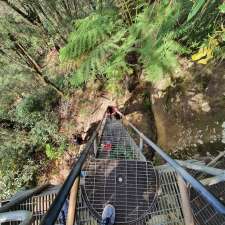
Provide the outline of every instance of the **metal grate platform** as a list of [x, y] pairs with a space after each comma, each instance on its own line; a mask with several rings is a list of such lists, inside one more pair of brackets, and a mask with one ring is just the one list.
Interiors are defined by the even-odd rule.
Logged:
[[106, 203], [109, 202], [113, 204], [116, 209], [116, 224], [131, 224], [145, 217], [152, 208], [156, 196], [157, 186], [157, 175], [151, 163], [152, 162], [147, 162], [131, 160], [124, 161], [122, 160], [98, 160], [89, 162], [88, 166], [84, 169], [85, 173], [84, 184], [82, 187], [82, 193], [93, 215], [99, 220], [101, 220], [101, 214]]
[[133, 159], [137, 160], [141, 160], [145, 161], [146, 160], [142, 153], [138, 148], [138, 147], [127, 131], [119, 120], [107, 118], [106, 121], [102, 136], [100, 139], [100, 142], [98, 148], [98, 153], [97, 158], [106, 159], [116, 159], [129, 160]]
[[[191, 206], [193, 213], [196, 225], [225, 225], [225, 216], [218, 213], [215, 210], [200, 194], [195, 191], [196, 190], [191, 189], [190, 192]], [[220, 200], [224, 202], [225, 193], [224, 186], [225, 182], [221, 182], [221, 183], [214, 185], [213, 185], [209, 188], [215, 196], [219, 197]]]
[[[143, 218], [133, 223], [133, 224], [138, 225], [185, 225], [184, 221], [180, 201], [180, 196], [179, 189], [177, 183], [176, 172], [172, 169], [168, 170], [157, 168], [157, 175], [158, 189], [156, 190], [156, 194], [155, 199], [151, 206], [151, 209], [147, 211], [147, 212]], [[76, 222], [79, 225], [95, 225], [100, 223], [96, 219], [96, 213], [99, 221], [99, 212], [101, 216], [102, 211], [94, 212], [90, 208], [90, 204], [87, 200], [87, 196], [83, 196], [83, 191], [80, 190], [77, 213], [77, 217]], [[91, 196], [93, 192], [89, 190]], [[103, 207], [104, 203], [99, 207]]]
[[[59, 190], [60, 186], [54, 186], [56, 187], [51, 187], [46, 190], [40, 194], [39, 195], [35, 195], [25, 201], [12, 209], [15, 210], [24, 210], [31, 211], [33, 214], [33, 218], [32, 225], [39, 225], [41, 221], [41, 220], [49, 208], [55, 198], [55, 197]], [[10, 222], [6, 224], [15, 225], [17, 225], [21, 222]], [[56, 224], [60, 224], [58, 220], [56, 223]]]
[[158, 168], [157, 170], [159, 178], [159, 189], [158, 191], [156, 200], [151, 211], [145, 219], [146, 220], [142, 223], [137, 223], [139, 224], [158, 225], [185, 225], [184, 220], [182, 212], [180, 200], [181, 198], [179, 190], [177, 183], [177, 176], [175, 172], [171, 169], [167, 170]]

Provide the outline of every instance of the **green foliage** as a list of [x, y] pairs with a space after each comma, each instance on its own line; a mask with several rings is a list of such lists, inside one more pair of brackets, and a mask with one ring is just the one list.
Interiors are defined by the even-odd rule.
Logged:
[[83, 19], [77, 20], [75, 22], [74, 31], [70, 35], [68, 42], [69, 42], [67, 46], [61, 50], [60, 58], [63, 62], [63, 60], [71, 59], [76, 59], [87, 52], [92, 50], [108, 38], [109, 38], [110, 34], [118, 30], [119, 24], [117, 20], [117, 16], [115, 12], [110, 10], [105, 11], [100, 14], [94, 13], [87, 17]]
[[25, 97], [20, 104], [20, 107], [23, 108], [24, 111], [27, 112], [31, 113], [35, 111], [49, 111], [56, 106], [59, 100], [59, 97], [56, 92], [52, 89], [47, 87], [48, 88], [43, 88], [35, 90], [32, 94]]
[[74, 86], [78, 86], [82, 84], [88, 80], [93, 75], [97, 73], [104, 73], [105, 65], [107, 61], [111, 56], [119, 47], [117, 43], [121, 40], [125, 32], [121, 25], [121, 21], [119, 20], [115, 11], [109, 10], [105, 10], [104, 12], [91, 14], [91, 15], [81, 20], [78, 20], [75, 25], [75, 31], [71, 33], [68, 44], [60, 52], [60, 58], [62, 62], [69, 59], [75, 60], [76, 64], [77, 70], [71, 78], [71, 82]]
[[173, 7], [167, 4], [155, 4], [150, 7], [145, 8], [144, 12], [138, 15], [136, 24], [132, 28], [132, 34], [136, 36], [136, 45], [140, 44], [141, 48], [136, 49], [140, 54], [140, 58], [143, 65], [144, 71], [146, 75], [146, 79], [150, 81], [154, 81], [160, 79], [167, 73], [172, 73], [174, 69], [178, 67], [177, 58], [177, 53], [181, 53], [183, 50], [179, 44], [174, 40], [174, 35], [173, 31], [179, 16], [179, 5]]
[[180, 20], [184, 20], [177, 32], [177, 36], [182, 42], [184, 44], [188, 47], [195, 50], [196, 48], [201, 46], [205, 39], [207, 39], [209, 35], [214, 34], [212, 33], [216, 31], [214, 30], [219, 30], [224, 21], [224, 18], [222, 14], [220, 14], [219, 7], [221, 6], [222, 2], [223, 1], [212, 0], [214, 1], [208, 0], [204, 0], [199, 1], [195, 1], [195, 2], [192, 6], [192, 8], [187, 8], [187, 10], [183, 4], [181, 4], [181, 6], [182, 10], [188, 12], [188, 17], [183, 19], [182, 17]]
[[5, 94], [0, 96], [0, 140], [1, 144], [0, 149], [0, 199], [8, 197], [19, 190], [23, 187], [28, 185], [32, 185], [35, 180], [36, 172], [40, 165], [35, 160], [36, 151], [41, 151], [45, 152], [45, 144], [49, 143], [56, 148], [58, 152], [63, 152], [67, 147], [66, 138], [58, 133], [58, 117], [54, 109], [58, 105], [59, 97], [55, 91], [48, 87], [43, 88], [37, 87], [37, 83], [34, 82], [31, 75], [21, 71], [16, 67], [4, 64], [3, 70], [0, 71], [0, 91]]
[[[177, 7], [173, 7], [167, 3], [156, 3], [149, 6], [145, 5], [144, 11], [136, 15], [133, 24], [129, 25], [124, 24], [119, 18], [117, 12], [106, 10], [92, 14], [85, 18], [76, 22], [75, 30], [71, 33], [68, 44], [61, 50], [60, 55], [61, 61], [71, 60], [75, 60], [76, 64], [75, 68], [76, 72], [72, 75], [71, 82], [76, 88], [89, 80], [96, 75], [106, 78], [107, 82], [107, 89], [118, 93], [118, 89], [125, 75], [131, 75], [134, 71], [134, 65], [126, 60], [127, 55], [131, 52], [137, 52], [140, 56], [138, 63], [143, 65], [147, 80], [154, 81], [161, 78], [164, 74], [172, 72], [177, 66], [176, 53], [180, 53], [182, 49], [178, 43], [174, 41], [173, 29], [178, 19], [179, 11]], [[123, 1], [123, 4], [131, 3]]]
[[46, 120], [42, 119], [42, 120], [36, 122], [34, 126], [31, 130], [31, 136], [32, 140], [35, 145], [43, 145], [48, 142], [50, 141], [54, 141], [56, 143], [60, 142], [61, 140], [60, 141], [61, 137], [58, 141], [58, 127], [56, 123], [53, 119], [49, 121], [46, 117]]
[[193, 18], [196, 16], [199, 11], [207, 1], [208, 0], [197, 0], [199, 1], [195, 1], [191, 10], [188, 16], [187, 21], [188, 22]]
[[32, 184], [34, 180], [34, 174], [36, 174], [38, 167], [35, 163], [34, 161], [27, 160], [25, 164], [24, 162], [21, 167], [16, 172], [11, 169], [11, 168], [3, 170], [0, 171], [0, 178], [1, 176], [0, 185], [0, 199], [4, 200], [17, 192], [21, 189]]
[[219, 6], [219, 9], [221, 13], [225, 13], [225, 3], [223, 3], [223, 4]]
[[33, 93], [23, 98], [17, 105], [14, 113], [16, 121], [18, 121], [22, 123], [27, 126], [32, 127], [36, 124], [35, 123], [41, 120], [46, 117], [46, 112], [47, 112], [52, 115], [51, 111], [57, 104], [59, 97], [55, 91], [50, 88], [43, 89], [43, 88], [33, 92]]
[[46, 144], [45, 149], [46, 156], [51, 160], [54, 160], [59, 158], [63, 152], [64, 151], [63, 146], [60, 146], [60, 148], [56, 149], [49, 144]]
[[6, 130], [0, 127], [0, 140], [1, 144], [0, 149], [0, 175], [1, 179], [0, 184], [0, 199], [5, 197], [13, 193], [23, 186], [29, 185], [33, 181], [33, 177], [38, 167], [34, 162], [32, 157], [33, 151], [32, 143], [29, 136], [26, 132], [13, 133], [9, 130]]

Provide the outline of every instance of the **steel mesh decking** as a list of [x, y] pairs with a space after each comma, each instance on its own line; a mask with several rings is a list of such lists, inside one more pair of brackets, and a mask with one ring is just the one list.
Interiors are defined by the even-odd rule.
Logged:
[[76, 224], [79, 225], [97, 225], [99, 224], [97, 220], [92, 216], [88, 207], [84, 199], [83, 198], [81, 191], [79, 190], [77, 203], [76, 216]]
[[[86, 182], [82, 188], [83, 201], [82, 205], [89, 209], [87, 222], [93, 221], [93, 217], [100, 221], [101, 215], [104, 205], [107, 201], [111, 202], [116, 208], [116, 224], [142, 224], [157, 225], [162, 224], [179, 225], [184, 224], [183, 217], [180, 206], [179, 193], [176, 181], [176, 174], [173, 172], [167, 172], [164, 170], [159, 170], [157, 174], [152, 166], [151, 162], [147, 162], [142, 153], [121, 122], [117, 120], [108, 118], [106, 120], [102, 135], [99, 142], [97, 158], [96, 160], [93, 159], [86, 164], [84, 170], [87, 177], [83, 178]], [[134, 167], [135, 164], [142, 164], [142, 163], [151, 165], [149, 174], [142, 174], [142, 169], [138, 172]], [[137, 197], [139, 192], [142, 199], [146, 191], [149, 201], [139, 208], [135, 208], [138, 204]], [[128, 162], [132, 162], [129, 170], [130, 176], [127, 173]], [[117, 174], [115, 167], [118, 167], [122, 172]], [[128, 185], [119, 184], [119, 179], [121, 179], [121, 183], [128, 182]], [[149, 190], [145, 190], [148, 185]], [[116, 204], [115, 199], [119, 199]], [[81, 210], [83, 215], [85, 210]], [[82, 224], [85, 220], [80, 220]], [[122, 165], [118, 166], [119, 162]], [[131, 189], [132, 191], [128, 193]]]
[[[144, 218], [128, 224], [142, 225], [146, 224], [147, 225], [184, 225], [183, 215], [181, 210], [179, 189], [177, 183], [176, 177], [176, 173], [172, 170], [165, 170], [157, 169], [158, 176], [158, 183], [159, 187], [156, 191], [156, 197], [151, 206], [149, 211], [145, 214]], [[96, 214], [89, 210], [89, 205], [86, 204], [87, 200], [86, 196], [82, 196], [80, 191], [79, 202], [79, 206], [77, 212], [77, 225], [96, 225], [97, 223], [96, 215]], [[102, 209], [104, 204], [100, 203], [98, 211], [100, 213]], [[89, 189], [89, 196], [93, 196], [93, 190]], [[116, 217], [118, 215], [116, 209]], [[110, 193], [108, 197], [110, 200]], [[99, 215], [97, 215], [97, 218], [99, 218]]]
[[[49, 208], [53, 201], [58, 191], [58, 189], [57, 187], [53, 187], [39, 195], [33, 196], [25, 201], [14, 208], [12, 209], [15, 210], [24, 210], [31, 211], [33, 214], [33, 218], [32, 225], [39, 225], [41, 221], [41, 220]], [[6, 224], [15, 225], [17, 225], [21, 223], [19, 222], [10, 222]], [[60, 224], [58, 221], [54, 224]]]
[[100, 139], [100, 142], [98, 148], [98, 153], [97, 158], [106, 159], [120, 159], [129, 160], [133, 159], [138, 160], [145, 160], [145, 158], [134, 141], [128, 133], [127, 131], [119, 120], [107, 118], [106, 121], [102, 136]]
[[178, 189], [176, 174], [173, 170], [161, 170], [159, 167], [157, 170], [159, 178], [159, 188], [156, 200], [152, 209], [148, 216], [146, 217], [144, 222], [140, 224], [157, 225], [185, 225], [184, 221], [182, 211], [181, 209], [179, 187]]
[[[194, 190], [192, 189], [190, 190], [191, 208], [192, 208], [195, 221], [196, 225], [225, 225], [225, 216], [220, 214], [221, 213], [216, 212], [214, 208], [198, 193]], [[224, 198], [225, 200], [225, 191], [224, 187], [225, 185], [225, 181], [207, 188], [216, 196], [224, 203], [225, 203]]]
[[[151, 211], [146, 215], [144, 219], [139, 221], [134, 224], [138, 225], [185, 225], [183, 217], [183, 213], [181, 207], [181, 198], [178, 185], [177, 184], [177, 175], [175, 171], [171, 168], [167, 169], [158, 167], [157, 170], [159, 182], [159, 188], [157, 191], [157, 196], [151, 208]], [[191, 202], [191, 206], [193, 211], [193, 215], [195, 220], [195, 225], [225, 225], [224, 216], [215, 212], [215, 210], [197, 193], [192, 191]], [[209, 189], [218, 197], [224, 201], [225, 195], [224, 182], [213, 186]], [[96, 225], [97, 221], [92, 217], [83, 199], [83, 204], [86, 211], [83, 215], [87, 215], [86, 221], [83, 219], [81, 225], [85, 224], [92, 225], [90, 224]]]
[[104, 206], [107, 202], [111, 202], [116, 209], [116, 224], [130, 224], [144, 217], [150, 210], [155, 199], [157, 187], [157, 175], [151, 163], [147, 162], [131, 160], [123, 161], [125, 160], [97, 160], [95, 161], [91, 161], [85, 169], [85, 182], [82, 188], [82, 192], [88, 205], [94, 216], [100, 220]]

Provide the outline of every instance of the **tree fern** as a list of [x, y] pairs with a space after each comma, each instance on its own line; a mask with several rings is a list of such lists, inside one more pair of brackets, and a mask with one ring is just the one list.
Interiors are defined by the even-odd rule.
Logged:
[[75, 59], [79, 57], [83, 54], [91, 50], [106, 39], [110, 37], [111, 33], [116, 32], [120, 26], [117, 16], [114, 11], [107, 10], [104, 14], [100, 14], [94, 13], [87, 17], [83, 19], [77, 20], [75, 23], [75, 30], [71, 34], [68, 41], [68, 45], [62, 49], [60, 53], [60, 57], [61, 61], [63, 61], [71, 58]]
[[73, 75], [71, 78], [71, 82], [74, 86], [78, 86], [87, 81], [92, 76], [93, 76], [98, 73], [106, 73], [105, 68], [106, 70], [106, 64], [112, 56], [118, 49], [119, 48], [118, 43], [124, 35], [126, 31], [122, 29], [115, 34], [110, 38], [101, 43], [88, 53], [88, 55], [84, 61], [78, 69]]
[[166, 3], [160, 4], [157, 2], [148, 6], [145, 6], [145, 10], [137, 15], [132, 26], [124, 25], [117, 15], [115, 11], [103, 11], [100, 13], [95, 13], [87, 17], [76, 22], [75, 26], [75, 30], [70, 36], [69, 43], [60, 53], [60, 58], [62, 61], [71, 60], [78, 61], [76, 70], [72, 75], [70, 81], [76, 87], [84, 83], [89, 79], [97, 74], [105, 77], [108, 81], [109, 86], [113, 89], [118, 85], [125, 75], [133, 74], [136, 65], [130, 65], [126, 58], [131, 52], [140, 55], [138, 63], [143, 67], [147, 79], [152, 81], [160, 78], [167, 73], [172, 73], [174, 68], [177, 66], [176, 53], [180, 52], [181, 48], [174, 40], [174, 34], [172, 31], [177, 22], [179, 14], [178, 8]]
[[137, 50], [140, 54], [140, 58], [142, 62], [146, 79], [153, 81], [162, 78], [162, 76], [168, 73], [172, 73], [174, 69], [178, 66], [176, 56], [176, 54], [182, 51], [181, 47], [174, 39], [174, 35], [173, 30], [179, 16], [178, 4], [176, 8], [167, 4], [156, 3], [146, 8], [145, 8], [144, 12], [138, 16], [137, 21], [132, 30], [132, 34], [137, 36], [137, 40], [136, 42], [138, 47]]

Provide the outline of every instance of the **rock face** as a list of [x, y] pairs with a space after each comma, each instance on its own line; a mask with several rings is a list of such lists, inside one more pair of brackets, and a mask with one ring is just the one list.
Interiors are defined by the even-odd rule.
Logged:
[[[125, 114], [127, 119], [150, 139], [156, 142], [157, 141], [157, 137], [155, 123], [153, 114], [151, 110], [151, 100], [149, 91], [152, 87], [148, 84], [139, 84], [129, 97], [122, 108], [119, 109]], [[144, 154], [148, 160], [151, 160], [154, 154], [154, 153], [151, 148], [150, 148], [146, 145], [144, 145]], [[139, 137], [136, 135], [132, 136], [137, 144], [139, 144]]]
[[191, 108], [193, 112], [194, 111], [198, 112], [198, 113], [202, 111], [203, 112], [208, 112], [212, 109], [211, 108], [209, 104], [209, 102], [207, 102], [204, 98], [204, 97], [203, 93], [199, 93], [195, 95], [189, 100], [188, 99], [188, 104]]
[[153, 114], [151, 110], [151, 100], [149, 92], [150, 86], [146, 85], [142, 85], [140, 84], [133, 92], [132, 94], [127, 100], [124, 105], [125, 106], [121, 108], [122, 112], [126, 115], [126, 118], [140, 130], [148, 137], [155, 141], [156, 141], [157, 137], [156, 136], [156, 131], [154, 118]]
[[165, 91], [170, 85], [171, 87], [171, 84], [172, 82], [170, 77], [169, 76], [155, 83], [154, 86], [155, 88], [161, 91]]
[[193, 155], [197, 154], [201, 155], [212, 154], [217, 154], [218, 151], [223, 151], [225, 146], [222, 142], [222, 138], [224, 130], [222, 127], [225, 119], [225, 103], [223, 94], [225, 90], [225, 80], [224, 63], [212, 69], [205, 69], [204, 67], [191, 64], [184, 73], [186, 74], [185, 79], [173, 80], [172, 86], [166, 90], [163, 97], [159, 98], [157, 93], [161, 93], [161, 89], [154, 88], [152, 91], [152, 109], [157, 130], [158, 144], [172, 154], [179, 158], [193, 158]]

